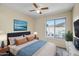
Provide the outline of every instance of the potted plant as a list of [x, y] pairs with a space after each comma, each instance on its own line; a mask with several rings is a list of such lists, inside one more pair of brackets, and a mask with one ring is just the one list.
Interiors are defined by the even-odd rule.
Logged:
[[73, 41], [73, 33], [70, 31], [68, 31], [65, 35], [65, 40], [68, 41]]
[[73, 39], [73, 33], [70, 31], [68, 31], [65, 35], [65, 39], [66, 49], [69, 50], [69, 45], [72, 43]]

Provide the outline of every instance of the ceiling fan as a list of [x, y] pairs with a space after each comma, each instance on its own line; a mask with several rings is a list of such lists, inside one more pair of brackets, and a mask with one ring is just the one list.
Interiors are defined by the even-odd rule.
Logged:
[[40, 8], [36, 3], [33, 3], [33, 6], [36, 8], [33, 10], [29, 10], [30, 12], [35, 11], [40, 14], [42, 14], [42, 10], [47, 10], [49, 8], [47, 7]]

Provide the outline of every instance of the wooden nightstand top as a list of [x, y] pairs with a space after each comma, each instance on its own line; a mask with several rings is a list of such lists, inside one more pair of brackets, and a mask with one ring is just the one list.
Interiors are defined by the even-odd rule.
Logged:
[[3, 53], [8, 51], [10, 49], [7, 47], [1, 48], [0, 46], [0, 53]]

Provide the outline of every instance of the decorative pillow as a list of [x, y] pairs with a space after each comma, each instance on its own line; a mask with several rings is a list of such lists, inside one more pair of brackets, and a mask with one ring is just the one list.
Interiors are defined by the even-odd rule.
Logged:
[[23, 38], [23, 36], [19, 36], [17, 37], [9, 37], [10, 45], [14, 45], [15, 43], [15, 39], [19, 39]]
[[21, 39], [16, 39], [16, 45], [20, 45], [26, 43], [27, 41], [26, 37], [25, 37]]
[[25, 36], [28, 41], [32, 41], [35, 37], [35, 35], [33, 34], [29, 34], [31, 35], [27, 35]]
[[13, 38], [9, 38], [10, 45], [14, 45], [15, 43], [15, 39]]

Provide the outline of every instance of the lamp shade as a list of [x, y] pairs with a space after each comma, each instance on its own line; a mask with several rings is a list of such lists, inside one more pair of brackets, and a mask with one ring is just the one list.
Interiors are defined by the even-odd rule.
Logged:
[[36, 35], [39, 33], [35, 32], [33, 33]]
[[0, 41], [4, 41], [7, 40], [7, 35], [5, 34], [0, 34]]

